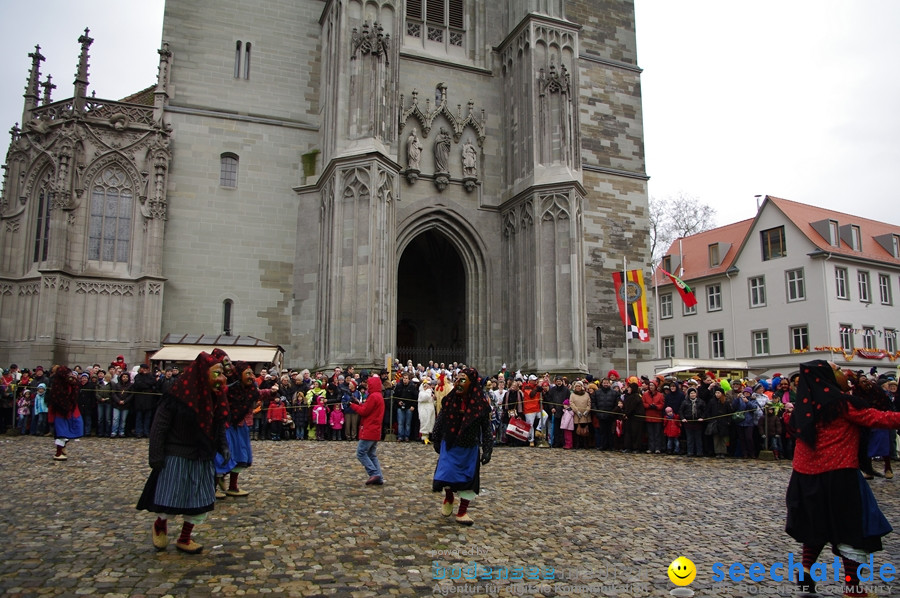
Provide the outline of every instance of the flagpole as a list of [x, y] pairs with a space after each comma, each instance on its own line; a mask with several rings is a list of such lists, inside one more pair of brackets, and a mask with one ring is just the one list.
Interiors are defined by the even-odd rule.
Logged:
[[624, 328], [625, 332], [626, 370], [626, 380], [630, 375], [629, 337], [629, 330], [630, 322], [629, 313], [627, 307], [628, 290], [627, 287], [627, 258], [623, 255], [623, 274], [622, 278], [623, 282], [622, 290], [624, 291], [624, 296], [623, 300], [625, 305], [625, 324]]
[[683, 258], [682, 239], [679, 239], [679, 265], [680, 271], [679, 278], [683, 279], [684, 275]]
[[[654, 285], [656, 301], [655, 318], [655, 327], [657, 342], [657, 359], [661, 359], [661, 340], [659, 320], [660, 305], [660, 301], [658, 289], [658, 278], [656, 269], [654, 266], [652, 273], [654, 280]], [[673, 310], [674, 308], [674, 300], [673, 302]]]

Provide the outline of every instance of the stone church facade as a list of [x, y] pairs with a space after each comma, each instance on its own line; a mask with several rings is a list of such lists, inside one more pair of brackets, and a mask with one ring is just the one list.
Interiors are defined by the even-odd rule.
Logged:
[[158, 348], [166, 333], [248, 335], [282, 345], [289, 366], [378, 365], [389, 355], [404, 360], [462, 361], [492, 370], [504, 363], [527, 370], [594, 373], [625, 364], [625, 353], [611, 275], [622, 263], [647, 264], [647, 192], [632, 0], [270, 0], [257, 6], [235, 0], [166, 1], [157, 85], [116, 103], [87, 95], [90, 36], [85, 31], [73, 98], [53, 102], [50, 81], [41, 82], [39, 48], [32, 55], [21, 128], [13, 128], [0, 211], [0, 361], [102, 363], [121, 353], [132, 363]]

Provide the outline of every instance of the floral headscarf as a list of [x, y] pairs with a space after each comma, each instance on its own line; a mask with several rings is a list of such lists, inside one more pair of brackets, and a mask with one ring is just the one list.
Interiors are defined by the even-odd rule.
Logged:
[[200, 429], [210, 440], [214, 440], [216, 424], [225, 420], [228, 415], [228, 404], [225, 387], [221, 393], [214, 393], [209, 387], [208, 381], [209, 369], [222, 361], [205, 352], [201, 352], [194, 361], [186, 366], [168, 393], [185, 405], [196, 414]]
[[473, 368], [468, 368], [462, 371], [470, 381], [470, 387], [466, 394], [462, 395], [454, 390], [444, 397], [441, 406], [441, 413], [443, 420], [443, 438], [448, 448], [454, 446], [461, 437], [469, 431], [470, 427], [474, 425], [483, 417], [489, 416], [491, 412], [491, 407], [483, 392], [477, 370]]
[[77, 400], [79, 393], [80, 386], [76, 378], [72, 377], [70, 368], [64, 366], [59, 366], [54, 371], [51, 377], [51, 383], [50, 387], [47, 391], [46, 403], [49, 409], [66, 417], [70, 416], [74, 411], [77, 406]]

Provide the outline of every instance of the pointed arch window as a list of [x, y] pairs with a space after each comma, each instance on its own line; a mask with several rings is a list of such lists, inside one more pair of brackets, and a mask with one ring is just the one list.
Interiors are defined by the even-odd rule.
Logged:
[[88, 244], [88, 259], [104, 262], [129, 262], [132, 228], [133, 194], [130, 179], [119, 166], [111, 166], [104, 169], [94, 182], [91, 189]]
[[50, 234], [49, 226], [50, 218], [50, 194], [49, 190], [50, 174], [48, 171], [42, 179], [38, 188], [37, 203], [37, 213], [35, 231], [35, 236], [33, 258], [33, 263], [39, 263], [47, 260]]

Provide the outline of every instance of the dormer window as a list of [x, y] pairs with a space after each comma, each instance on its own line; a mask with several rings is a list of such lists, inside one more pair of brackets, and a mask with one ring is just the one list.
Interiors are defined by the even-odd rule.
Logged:
[[851, 235], [851, 246], [853, 250], [857, 251], [861, 251], [861, 237], [860, 230], [859, 226], [855, 225], [851, 225], [850, 229]]
[[662, 258], [661, 267], [661, 268], [667, 272], [672, 272], [671, 267], [671, 256], [667, 255]]
[[715, 243], [708, 246], [709, 265], [711, 269], [712, 268], [719, 266], [721, 262], [719, 252], [719, 244]]
[[838, 222], [833, 220], [829, 220], [828, 226], [829, 234], [829, 244], [833, 246], [838, 247], [840, 243], [839, 237], [839, 233]]

